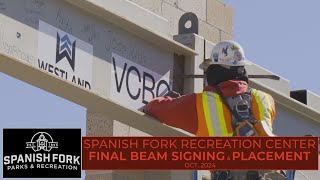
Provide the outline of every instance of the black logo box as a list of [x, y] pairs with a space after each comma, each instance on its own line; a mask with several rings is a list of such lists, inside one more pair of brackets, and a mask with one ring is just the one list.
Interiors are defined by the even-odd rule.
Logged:
[[[6, 178], [81, 178], [81, 129], [3, 129], [3, 157], [12, 155], [40, 153], [53, 154], [64, 154], [69, 155], [80, 156], [80, 164], [77, 168], [77, 170], [59, 169], [39, 169], [35, 168], [31, 169], [8, 170], [6, 164], [5, 166], [3, 160], [3, 177]], [[54, 142], [58, 142], [58, 148], [52, 148], [50, 152], [48, 152], [41, 150], [36, 152], [31, 148], [26, 148], [27, 142], [30, 142], [33, 136], [39, 132], [45, 132], [51, 135]], [[22, 163], [28, 165], [32, 164], [36, 165], [36, 163]]]

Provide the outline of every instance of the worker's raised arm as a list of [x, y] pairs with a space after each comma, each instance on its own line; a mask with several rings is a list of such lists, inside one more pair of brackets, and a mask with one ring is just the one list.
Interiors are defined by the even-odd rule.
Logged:
[[194, 134], [196, 133], [198, 126], [197, 118], [196, 103], [196, 97], [195, 93], [190, 95], [187, 95], [176, 98], [172, 98], [168, 96], [163, 97], [159, 97], [153, 100], [148, 103], [144, 110], [147, 114], [157, 119], [161, 122], [174, 127], [179, 128]]

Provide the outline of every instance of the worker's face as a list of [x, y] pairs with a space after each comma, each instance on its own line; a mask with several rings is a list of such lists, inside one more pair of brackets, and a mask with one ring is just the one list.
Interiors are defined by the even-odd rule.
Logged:
[[212, 64], [214, 65], [210, 65], [205, 69], [204, 70], [205, 73], [209, 70], [221, 68], [225, 69], [224, 70], [236, 72], [240, 74], [242, 74], [245, 68], [244, 66], [234, 66], [220, 65], [217, 64], [217, 65]]
[[221, 82], [230, 80], [237, 79], [237, 77], [239, 77], [243, 75], [245, 70], [243, 66], [230, 66], [214, 65], [210, 65], [207, 70], [206, 73], [207, 81], [209, 85], [215, 85]]

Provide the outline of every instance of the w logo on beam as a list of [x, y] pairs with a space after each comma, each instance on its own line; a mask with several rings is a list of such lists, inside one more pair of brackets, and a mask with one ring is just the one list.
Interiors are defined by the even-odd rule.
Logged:
[[74, 71], [75, 65], [75, 54], [76, 40], [72, 43], [67, 35], [68, 34], [64, 35], [61, 39], [59, 34], [57, 31], [57, 35], [56, 52], [56, 64], [64, 58], [66, 58], [68, 61], [73, 71]]

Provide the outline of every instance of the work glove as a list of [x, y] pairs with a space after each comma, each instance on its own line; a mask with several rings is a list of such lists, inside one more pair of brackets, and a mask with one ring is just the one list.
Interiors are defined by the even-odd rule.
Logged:
[[178, 93], [174, 91], [171, 91], [166, 94], [164, 95], [167, 96], [168, 96], [172, 98], [177, 98], [182, 96]]

